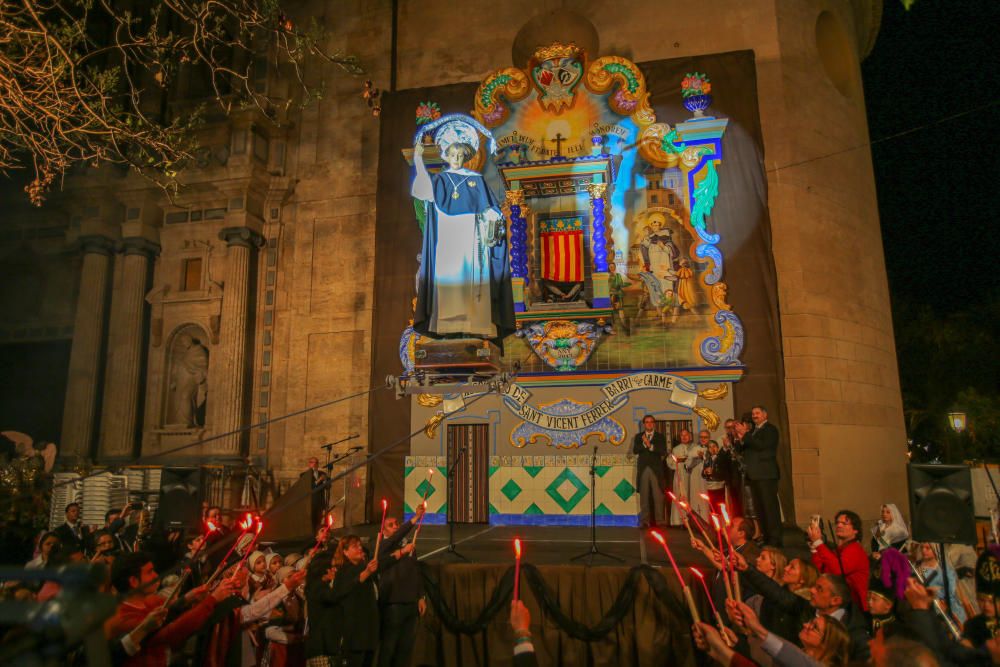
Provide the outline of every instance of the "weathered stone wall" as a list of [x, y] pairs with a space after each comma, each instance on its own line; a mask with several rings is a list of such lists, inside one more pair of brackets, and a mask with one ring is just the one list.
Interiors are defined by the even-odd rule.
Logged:
[[[74, 350], [67, 414], [77, 452], [89, 446], [79, 431], [100, 412], [104, 434], [110, 414], [117, 440], [96, 443], [97, 451], [125, 456], [128, 422], [114, 405], [98, 410], [80, 397], [89, 390], [108, 392], [86, 376], [97, 368], [133, 378], [134, 349], [112, 370], [94, 344], [94, 336], [107, 336], [117, 308], [131, 313], [139, 303], [120, 301], [139, 287], [121, 283], [127, 259], [137, 277], [142, 265], [152, 266], [144, 326], [136, 328], [148, 366], [139, 374], [145, 405], [134, 407], [149, 451], [168, 444], [158, 433], [165, 388], [163, 348], [174, 328], [190, 321], [210, 331], [232, 331], [216, 319], [224, 313], [225, 282], [235, 252], [246, 267], [248, 375], [243, 419], [262, 420], [365, 389], [370, 383], [375, 201], [379, 127], [360, 97], [361, 81], [326, 63], [306, 69], [308, 80], [325, 84], [324, 99], [293, 115], [281, 130], [263, 130], [272, 153], [266, 166], [232, 153], [226, 163], [191, 173], [184, 205], [226, 207], [225, 220], [168, 229], [163, 216], [176, 207], [141, 181], [93, 175], [74, 179], [60, 205], [69, 243], [90, 233], [120, 244], [114, 253], [95, 240], [88, 262], [69, 252], [57, 260], [78, 277], [59, 280], [61, 296], [24, 320], [38, 327], [71, 325], [75, 307], [94, 308], [103, 289], [112, 290], [103, 327], [81, 329], [80, 348]], [[884, 500], [904, 505], [905, 442], [886, 281], [858, 62], [877, 30], [878, 1], [784, 0], [727, 1], [598, 0], [570, 5], [598, 28], [601, 54], [621, 54], [636, 62], [745, 49], [755, 52], [785, 369], [791, 469], [798, 520], [849, 505], [871, 520]], [[511, 64], [511, 44], [526, 21], [564, 5], [534, 0], [486, 1], [404, 0], [399, 3], [397, 77], [398, 89], [476, 81], [493, 69]], [[368, 400], [361, 397], [250, 432], [244, 446], [251, 455], [263, 455], [281, 479], [291, 480], [323, 443], [368, 430]], [[391, 60], [391, 4], [388, 0], [307, 2], [297, 9], [301, 22], [313, 16], [331, 29], [329, 48], [358, 55], [376, 86], [389, 87]], [[156, 288], [177, 282], [182, 262], [200, 242], [210, 267], [201, 297], [157, 303]], [[210, 347], [210, 404], [220, 401], [231, 372], [220, 374], [233, 341], [217, 340]], [[249, 249], [218, 237], [222, 229], [236, 227], [258, 233], [263, 246]], [[246, 117], [225, 122], [219, 146], [235, 147], [226, 136], [250, 126]], [[157, 242], [159, 249], [135, 241], [130, 261], [121, 241], [133, 237]], [[142, 220], [126, 223], [124, 210], [140, 206]], [[225, 456], [234, 454], [229, 445], [198, 453]], [[289, 87], [279, 76], [272, 79], [276, 93]], [[80, 270], [91, 289], [81, 290]], [[76, 328], [87, 323], [77, 311]]]

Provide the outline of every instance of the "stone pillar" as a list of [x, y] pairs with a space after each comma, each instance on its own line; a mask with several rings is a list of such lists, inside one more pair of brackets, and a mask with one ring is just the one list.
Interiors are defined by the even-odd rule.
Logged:
[[128, 458], [134, 456], [138, 442], [138, 420], [143, 389], [140, 385], [145, 342], [145, 305], [150, 261], [160, 250], [160, 245], [144, 237], [126, 237], [121, 246], [123, 255], [121, 273], [117, 278], [112, 298], [109, 326], [107, 370], [105, 380], [100, 447], [101, 457]]
[[105, 330], [105, 307], [109, 270], [114, 241], [102, 235], [81, 236], [79, 244], [83, 257], [80, 279], [80, 290], [77, 302], [64, 408], [61, 444], [61, 455], [78, 459], [88, 459], [92, 452], [99, 381], [102, 343]]
[[[219, 434], [230, 432], [244, 426], [244, 418], [248, 413], [246, 402], [249, 359], [248, 352], [248, 322], [251, 285], [251, 264], [256, 248], [263, 246], [263, 237], [258, 232], [246, 226], [224, 228], [218, 236], [227, 243], [227, 267], [225, 272], [220, 327], [219, 344], [220, 352], [215, 356], [221, 366], [215, 374], [222, 386], [212, 387], [210, 401], [214, 402], [214, 419], [211, 425], [213, 432]], [[237, 456], [242, 453], [242, 443], [246, 440], [245, 433], [224, 437], [212, 443], [211, 448], [214, 453]]]

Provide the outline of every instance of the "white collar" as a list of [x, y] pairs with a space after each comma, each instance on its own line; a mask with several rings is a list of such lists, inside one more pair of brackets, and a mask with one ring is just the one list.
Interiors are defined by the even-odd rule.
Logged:
[[447, 169], [443, 170], [443, 173], [455, 174], [459, 175], [468, 176], [477, 175], [477, 172], [464, 168], [460, 168], [456, 170]]

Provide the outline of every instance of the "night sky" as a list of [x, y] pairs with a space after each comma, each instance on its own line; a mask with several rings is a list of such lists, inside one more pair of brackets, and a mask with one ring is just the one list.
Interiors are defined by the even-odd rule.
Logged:
[[[977, 309], [991, 301], [996, 309], [999, 289], [997, 276], [1000, 173], [996, 136], [1000, 123], [1000, 77], [998, 71], [1000, 4], [997, 0], [918, 0], [908, 12], [898, 0], [884, 0], [883, 22], [873, 51], [862, 65], [867, 110], [889, 282], [894, 305], [922, 303], [931, 306], [938, 315]], [[916, 130], [896, 138], [888, 138], [909, 130]]]

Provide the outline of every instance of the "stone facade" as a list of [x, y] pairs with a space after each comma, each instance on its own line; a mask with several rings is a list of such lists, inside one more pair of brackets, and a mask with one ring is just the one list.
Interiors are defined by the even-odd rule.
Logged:
[[[360, 83], [329, 64], [307, 70], [309, 82], [325, 84], [324, 99], [291, 116], [278, 128], [248, 112], [209, 125], [205, 162], [184, 175], [187, 187], [172, 201], [139, 179], [104, 172], [72, 177], [41, 213], [19, 209], [23, 194], [5, 194], [15, 214], [2, 221], [7, 252], [14, 252], [13, 231], [60, 226], [66, 233], [57, 268], [44, 269], [66, 285], [42, 311], [31, 311], [26, 302], [9, 309], [10, 328], [74, 330], [63, 421], [63, 454], [111, 460], [147, 455], [364, 390], [370, 384], [375, 195], [379, 129], [360, 96]], [[621, 54], [636, 62], [745, 49], [755, 51], [785, 368], [791, 471], [797, 520], [849, 506], [871, 520], [883, 501], [905, 506], [905, 437], [884, 265], [858, 62], [873, 44], [881, 9], [879, 1], [779, 0], [684, 2], [595, 0], [572, 5], [597, 28], [601, 54]], [[549, 10], [548, 4], [526, 1], [464, 3], [431, 0], [399, 3], [395, 81], [399, 89], [477, 81], [490, 70], [511, 64], [511, 45], [524, 22]], [[323, 443], [368, 431], [368, 400], [362, 396], [233, 437], [219, 438], [165, 461], [236, 461], [250, 455], [281, 479], [291, 480]], [[328, 25], [331, 47], [358, 55], [375, 84], [387, 88], [392, 76], [391, 2], [312, 2], [301, 11]], [[164, 421], [172, 385], [168, 353], [174, 335], [190, 325], [204, 333], [208, 365], [205, 425], [179, 428]], [[280, 96], [290, 85], [272, 71], [268, 85]], [[33, 239], [28, 245], [49, 248], [53, 239]]]

